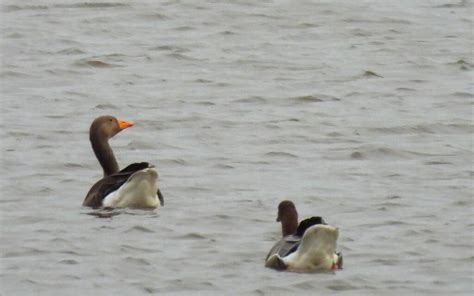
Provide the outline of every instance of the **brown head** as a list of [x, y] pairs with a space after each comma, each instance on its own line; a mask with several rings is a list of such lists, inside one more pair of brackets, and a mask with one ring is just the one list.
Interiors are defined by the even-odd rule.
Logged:
[[115, 118], [114, 116], [105, 115], [96, 118], [91, 125], [89, 133], [92, 146], [96, 156], [100, 163], [104, 171], [104, 177], [112, 174], [118, 172], [119, 168], [112, 150], [108, 144], [108, 140], [123, 130], [134, 125], [133, 122]]
[[105, 116], [100, 116], [95, 119], [92, 123], [90, 128], [90, 132], [91, 142], [93, 136], [98, 136], [107, 140], [111, 138], [124, 129], [133, 126], [134, 124], [133, 122], [115, 118], [115, 117], [108, 115], [103, 115]]
[[285, 200], [280, 203], [278, 207], [278, 215], [276, 221], [281, 222], [282, 230], [282, 236], [286, 236], [288, 235], [295, 234], [297, 230], [298, 226], [298, 214], [295, 206], [293, 202], [288, 200]]

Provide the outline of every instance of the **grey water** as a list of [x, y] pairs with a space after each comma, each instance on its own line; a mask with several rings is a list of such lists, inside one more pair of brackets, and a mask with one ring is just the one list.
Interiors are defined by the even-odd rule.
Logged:
[[[442, 0], [420, 1], [267, 0], [263, 1], [154, 1], [4, 0], [1, 4], [1, 90], [0, 295], [473, 295], [473, 68], [473, 1]], [[107, 113], [137, 123], [110, 141], [121, 167], [138, 160], [155, 163], [160, 175], [159, 185], [165, 197], [165, 207], [156, 211], [121, 210], [119, 215], [103, 219], [90, 215], [91, 209], [80, 207], [86, 192], [102, 173], [90, 147], [87, 130], [94, 117]], [[263, 267], [265, 254], [279, 238], [281, 228], [275, 221], [277, 204], [284, 199], [294, 200], [301, 218], [318, 215], [341, 230], [337, 248], [344, 253], [345, 269], [333, 273], [309, 274], [277, 272]]]

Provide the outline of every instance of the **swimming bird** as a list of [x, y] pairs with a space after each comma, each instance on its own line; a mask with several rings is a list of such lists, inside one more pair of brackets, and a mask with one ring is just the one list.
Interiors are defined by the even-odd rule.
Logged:
[[104, 115], [96, 118], [90, 126], [89, 135], [92, 148], [103, 170], [103, 178], [98, 181], [91, 187], [84, 200], [83, 205], [88, 207], [97, 208], [103, 207], [110, 208], [124, 207], [135, 208], [155, 208], [164, 205], [164, 201], [163, 196], [157, 186], [157, 182], [158, 174], [153, 165], [146, 162], [133, 163], [119, 171], [118, 165], [113, 152], [107, 141], [121, 131], [134, 125], [132, 121], [118, 119], [109, 115]]
[[303, 220], [298, 224], [298, 214], [293, 202], [289, 201], [284, 201], [279, 204], [277, 221], [281, 222], [282, 226], [282, 237], [270, 250], [265, 260], [265, 266], [273, 269], [303, 272], [321, 271], [338, 269], [342, 268], [342, 253], [336, 253], [336, 243], [338, 238], [339, 232], [338, 228], [326, 224], [322, 217], [313, 217]]

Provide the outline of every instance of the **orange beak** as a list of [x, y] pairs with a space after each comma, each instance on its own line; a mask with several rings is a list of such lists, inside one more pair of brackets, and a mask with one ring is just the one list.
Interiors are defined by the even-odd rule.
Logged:
[[134, 125], [134, 122], [121, 119], [117, 119], [120, 130], [121, 130], [125, 129]]

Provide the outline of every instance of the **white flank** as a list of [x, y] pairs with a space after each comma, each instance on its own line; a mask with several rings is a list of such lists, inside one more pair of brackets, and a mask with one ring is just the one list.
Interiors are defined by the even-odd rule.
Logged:
[[305, 272], [328, 270], [331, 270], [335, 259], [336, 244], [338, 236], [338, 228], [328, 225], [323, 225], [319, 224], [311, 227], [306, 230], [301, 241], [301, 243], [296, 251], [287, 256], [282, 259], [286, 266], [287, 265], [289, 270]]
[[117, 190], [109, 194], [103, 199], [103, 207], [111, 207], [115, 208], [119, 207], [138, 208], [155, 208], [161, 206], [157, 194], [157, 179], [158, 175], [155, 169], [151, 168], [148, 168], [143, 170], [138, 171], [131, 175], [129, 179]]

